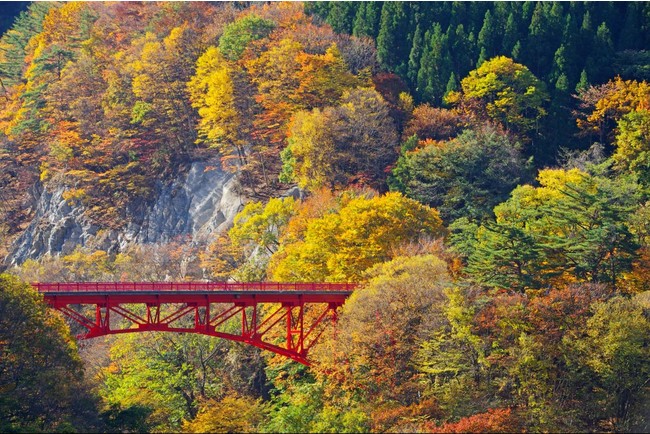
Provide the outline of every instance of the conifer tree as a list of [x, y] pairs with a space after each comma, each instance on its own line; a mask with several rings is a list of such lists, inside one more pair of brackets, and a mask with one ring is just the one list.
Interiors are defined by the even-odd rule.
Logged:
[[458, 82], [455, 76], [453, 71], [452, 71], [448, 80], [445, 91], [445, 95], [449, 94], [451, 92], [457, 91], [459, 87]]
[[562, 44], [565, 48], [566, 72], [570, 83], [576, 83], [579, 78], [579, 71], [582, 66], [579, 62], [583, 59], [579, 54], [583, 50], [579, 45], [579, 32], [577, 18], [572, 14], [568, 14], [565, 18], [565, 22], [562, 35]]
[[579, 43], [581, 50], [586, 53], [591, 53], [593, 41], [593, 27], [591, 15], [589, 11], [585, 11], [582, 19], [582, 23], [579, 31], [580, 35], [580, 39]]
[[487, 59], [487, 54], [486, 49], [485, 47], [481, 47], [480, 52], [478, 59], [476, 63], [476, 68], [479, 68]]
[[422, 56], [417, 78], [417, 91], [423, 100], [434, 101], [439, 102], [444, 94], [446, 82], [442, 80], [451, 72], [451, 65], [449, 59], [448, 45], [446, 36], [442, 31], [440, 25], [436, 23], [429, 37], [426, 48]]
[[555, 82], [561, 75], [565, 75], [565, 80], [568, 68], [566, 54], [566, 49], [564, 45], [560, 45], [560, 47], [556, 51], [554, 57], [553, 66], [549, 78], [549, 82]]
[[465, 77], [474, 67], [474, 60], [476, 57], [476, 47], [472, 40], [466, 33], [463, 24], [459, 24], [455, 29], [455, 33], [448, 32], [448, 36], [450, 47], [450, 54], [452, 54], [453, 70], [458, 78]]
[[640, 20], [642, 17], [642, 7], [643, 3], [639, 2], [630, 2], [627, 7], [623, 25], [619, 36], [617, 46], [619, 50], [634, 49], [634, 50], [642, 48], [644, 40], [641, 30], [641, 25]]
[[546, 54], [551, 55], [554, 50], [550, 45], [549, 36], [549, 32], [548, 9], [544, 2], [537, 2], [531, 19], [526, 47], [526, 64], [537, 74], [541, 76], [545, 74], [544, 68], [550, 61]]
[[422, 55], [423, 47], [423, 38], [421, 29], [418, 23], [415, 33], [413, 37], [413, 42], [409, 58], [407, 77], [410, 83], [414, 88], [417, 83], [417, 78], [418, 72], [420, 68], [420, 59]]
[[614, 48], [611, 36], [611, 33], [606, 23], [604, 21], [598, 28], [594, 39], [593, 52], [593, 64], [591, 65], [592, 79], [596, 82], [604, 81], [611, 77], [611, 64], [613, 60], [614, 52]]
[[385, 2], [382, 11], [379, 32], [377, 39], [377, 55], [381, 66], [387, 70], [397, 73], [399, 75], [405, 75], [410, 52], [410, 48], [404, 44], [404, 38], [408, 35], [409, 27], [409, 18], [406, 3], [397, 1], [399, 2]]
[[506, 25], [504, 30], [503, 39], [501, 47], [501, 53], [511, 53], [519, 37], [518, 26], [513, 13], [510, 13], [507, 19]]
[[333, 2], [332, 3], [329, 9], [329, 13], [327, 17], [327, 21], [337, 33], [351, 34], [354, 21], [355, 20], [356, 10], [355, 2], [345, 1]]
[[451, 6], [450, 15], [450, 24], [455, 26], [462, 25], [466, 21], [467, 11], [467, 2], [459, 1], [454, 1]]
[[363, 2], [358, 7], [354, 22], [352, 33], [353, 35], [358, 37], [363, 36], [368, 36], [376, 39], [378, 35], [379, 23], [381, 16], [382, 3], [378, 2]]
[[[495, 23], [490, 10], [486, 10], [485, 16], [482, 27], [478, 35], [478, 44], [481, 50], [482, 56], [484, 53], [483, 60], [484, 60], [495, 55], [497, 51], [497, 41], [496, 41], [498, 34]], [[478, 64], [482, 63], [479, 58]]]
[[522, 56], [521, 57], [522, 48], [521, 43], [518, 39], [515, 44], [512, 50], [511, 54], [513, 59], [519, 61], [520, 61]]
[[589, 87], [590, 83], [588, 79], [587, 70], [583, 69], [580, 75], [580, 78], [575, 88], [576, 92], [579, 92], [585, 90]]
[[26, 49], [31, 38], [42, 31], [43, 19], [55, 4], [48, 2], [32, 2], [27, 11], [21, 12], [10, 29], [0, 39], [0, 78], [4, 86], [9, 86], [18, 83], [22, 78], [25, 61]]

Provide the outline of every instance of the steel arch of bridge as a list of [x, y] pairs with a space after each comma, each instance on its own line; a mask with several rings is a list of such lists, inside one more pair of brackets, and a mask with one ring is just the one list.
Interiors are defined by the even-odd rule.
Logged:
[[[355, 288], [355, 284], [315, 283], [282, 283], [264, 282], [242, 283], [164, 282], [69, 282], [65, 283], [36, 283], [32, 284], [44, 297], [49, 306], [57, 310], [86, 329], [78, 338], [85, 339], [114, 334], [153, 331], [196, 333], [242, 342], [285, 356], [305, 365], [309, 365], [308, 353], [328, 324], [336, 321], [337, 310]], [[94, 314], [82, 313], [76, 306], [94, 306]], [[239, 318], [237, 330], [233, 332], [233, 318]], [[222, 330], [227, 321], [230, 331]]]

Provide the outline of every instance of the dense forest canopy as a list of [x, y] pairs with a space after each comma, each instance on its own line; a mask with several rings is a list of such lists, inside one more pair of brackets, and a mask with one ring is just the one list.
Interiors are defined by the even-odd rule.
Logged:
[[[131, 217], [153, 202], [161, 189], [199, 160], [236, 175], [237, 190], [247, 201], [228, 229], [201, 246], [182, 238], [159, 244], [124, 244], [108, 249], [89, 244], [55, 255], [29, 259], [0, 277], [0, 427], [3, 431], [372, 432], [636, 431], [649, 429], [650, 327], [650, 54], [650, 4], [642, 2], [156, 2], [34, 2], [18, 15], [0, 38], [0, 255], [4, 257], [37, 214], [35, 203], [43, 191], [60, 191], [68, 206], [102, 230], [122, 231]], [[196, 335], [140, 334], [85, 343], [78, 354], [67, 325], [23, 281], [154, 281], [167, 279], [258, 280], [356, 282], [361, 284], [341, 310], [337, 327], [325, 332], [311, 354], [314, 364], [308, 368], [241, 344]]]

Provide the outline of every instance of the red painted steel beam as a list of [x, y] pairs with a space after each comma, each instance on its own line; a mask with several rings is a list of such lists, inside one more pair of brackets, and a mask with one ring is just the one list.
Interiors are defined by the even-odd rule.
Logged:
[[294, 283], [272, 282], [246, 282], [242, 283], [220, 282], [39, 282], [31, 284], [41, 292], [47, 293], [86, 292], [104, 293], [127, 292], [152, 292], [156, 293], [169, 292], [222, 292], [226, 293], [247, 292], [284, 292], [288, 291], [301, 292], [352, 292], [357, 285], [353, 283], [328, 283], [304, 282]]
[[252, 305], [262, 303], [282, 303], [298, 305], [301, 301], [305, 303], [343, 303], [352, 292], [310, 293], [306, 294], [288, 293], [248, 293], [244, 294], [186, 293], [163, 294], [129, 293], [99, 294], [95, 293], [64, 293], [42, 292], [46, 300], [51, 304], [89, 304], [114, 303], [122, 304], [137, 303], [149, 303], [153, 304], [162, 303], [237, 303], [244, 305]]
[[[88, 330], [81, 338], [91, 338], [105, 335], [149, 331], [161, 331], [203, 334], [246, 343], [290, 358], [301, 363], [308, 365], [307, 353], [324, 330], [327, 318], [336, 321], [336, 309], [342, 305], [355, 288], [356, 284], [314, 283], [283, 283], [265, 282], [243, 283], [163, 282], [69, 282], [65, 283], [37, 283], [33, 284], [43, 295], [48, 304]], [[241, 329], [239, 334], [227, 333], [218, 330], [219, 325], [241, 314]], [[307, 305], [324, 305], [324, 311], [309, 323], [305, 325], [304, 310]], [[273, 336], [284, 336], [285, 346], [263, 340], [269, 331], [280, 324], [283, 319], [285, 329], [284, 333], [277, 328]], [[95, 305], [95, 318], [91, 319], [72, 309], [73, 305]], [[258, 305], [278, 304], [276, 312], [265, 318], [258, 318]], [[111, 328], [110, 318], [116, 316], [128, 322], [128, 328]], [[211, 315], [211, 306], [215, 304], [232, 305], [221, 312]], [[146, 307], [145, 316], [132, 310], [129, 306], [140, 304]], [[176, 321], [190, 317], [193, 327], [180, 327]], [[161, 318], [162, 305], [175, 305], [172, 312]]]

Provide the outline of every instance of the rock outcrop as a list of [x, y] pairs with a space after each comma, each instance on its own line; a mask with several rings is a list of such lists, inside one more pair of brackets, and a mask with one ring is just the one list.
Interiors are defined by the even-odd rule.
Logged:
[[167, 184], [160, 183], [157, 187], [157, 197], [151, 204], [127, 211], [128, 224], [121, 230], [102, 230], [84, 216], [84, 209], [79, 206], [71, 206], [62, 196], [64, 190], [42, 191], [38, 197], [35, 217], [25, 231], [15, 242], [11, 253], [5, 261], [8, 265], [19, 264], [30, 258], [37, 258], [47, 254], [68, 254], [77, 246], [91, 246], [109, 251], [120, 251], [134, 243], [164, 243], [180, 236], [187, 236], [196, 242], [204, 242], [229, 227], [242, 206], [243, 198], [235, 192], [236, 179], [234, 175], [212, 167], [204, 162], [194, 162], [186, 173]]

